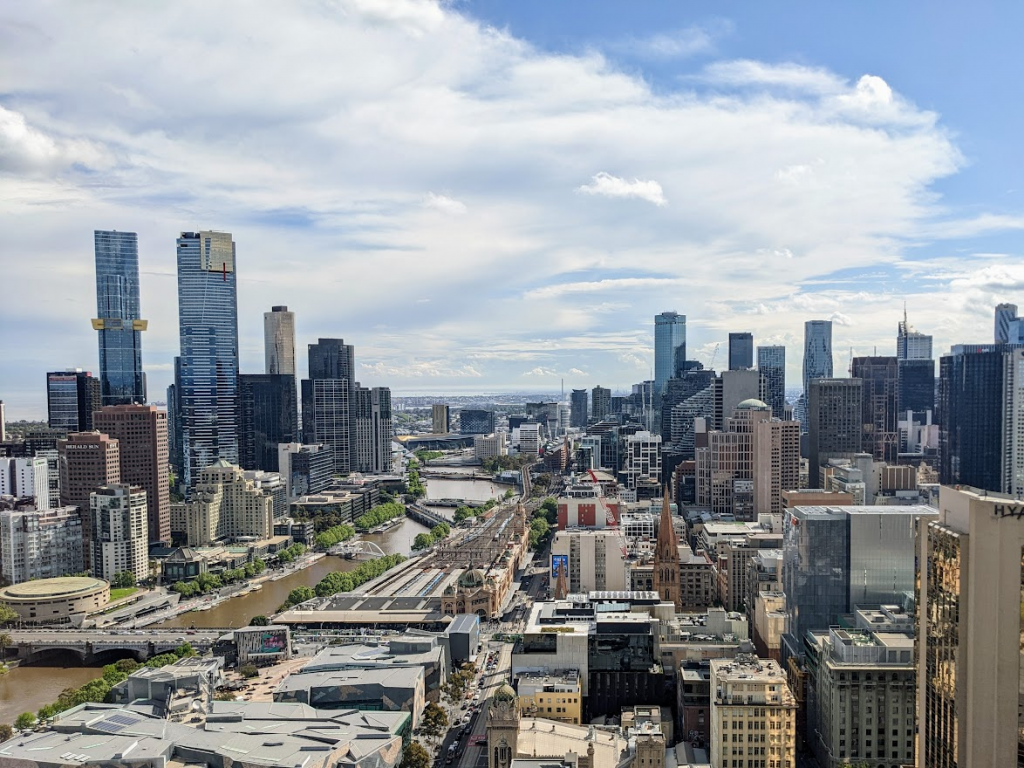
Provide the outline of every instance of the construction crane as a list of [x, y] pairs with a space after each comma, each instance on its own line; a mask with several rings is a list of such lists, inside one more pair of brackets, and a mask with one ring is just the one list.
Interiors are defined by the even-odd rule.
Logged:
[[[597, 498], [605, 512], [606, 525], [611, 526], [615, 526], [617, 522], [613, 513], [602, 495], [598, 495]], [[598, 492], [601, 493], [600, 483], [594, 470], [588, 467], [588, 472]]]
[[716, 343], [712, 354], [710, 359], [709, 366], [708, 365], [709, 370], [714, 370], [714, 367], [718, 352], [721, 345], [721, 342]]

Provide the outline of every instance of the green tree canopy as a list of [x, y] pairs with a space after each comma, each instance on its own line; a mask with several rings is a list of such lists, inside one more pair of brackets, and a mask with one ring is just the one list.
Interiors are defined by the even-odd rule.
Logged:
[[399, 768], [431, 768], [431, 757], [425, 748], [417, 742], [412, 741], [405, 747]]

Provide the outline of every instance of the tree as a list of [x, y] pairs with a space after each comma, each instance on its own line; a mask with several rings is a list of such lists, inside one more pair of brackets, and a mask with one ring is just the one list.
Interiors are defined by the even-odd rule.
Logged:
[[239, 668], [239, 673], [245, 678], [254, 678], [259, 676], [259, 672], [256, 666], [252, 664], [246, 664]]
[[136, 586], [136, 577], [133, 572], [126, 570], [114, 575], [111, 586], [114, 588], [130, 588]]
[[0, 631], [0, 649], [2, 649], [2, 659], [4, 663], [6, 662], [7, 648], [14, 645], [11, 635], [8, 632]]
[[433, 702], [429, 702], [425, 708], [421, 722], [421, 730], [428, 738], [435, 742], [444, 736], [447, 731], [449, 723], [449, 719], [443, 708]]
[[26, 730], [31, 728], [36, 722], [36, 715], [30, 712], [24, 712], [16, 718], [14, 725], [15, 729], [20, 730]]
[[4, 723], [0, 725], [0, 742], [6, 741], [12, 738], [14, 734], [14, 730], [11, 725]]
[[432, 535], [428, 533], [419, 533], [414, 539], [412, 546], [412, 550], [417, 551], [428, 548], [434, 543], [434, 539]]
[[250, 626], [269, 626], [271, 623], [270, 619], [264, 615], [257, 615], [252, 618], [250, 622]]
[[412, 741], [405, 748], [403, 752], [400, 768], [430, 768], [431, 764], [431, 759], [429, 754], [418, 742]]
[[316, 597], [317, 595], [311, 587], [303, 585], [292, 590], [287, 597], [287, 602], [294, 605], [310, 600]]
[[468, 669], [462, 669], [452, 673], [441, 687], [441, 692], [446, 701], [451, 709], [454, 709], [462, 700], [471, 685], [474, 675], [471, 667]]
[[0, 625], [5, 626], [15, 623], [19, 620], [19, 614], [7, 605], [0, 603]]

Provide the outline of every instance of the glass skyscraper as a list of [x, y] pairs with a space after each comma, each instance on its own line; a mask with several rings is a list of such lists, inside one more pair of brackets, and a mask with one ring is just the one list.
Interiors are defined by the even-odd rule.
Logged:
[[655, 392], [660, 395], [664, 390], [666, 381], [674, 375], [677, 365], [685, 361], [686, 331], [686, 316], [670, 311], [655, 315]]
[[137, 234], [132, 232], [102, 231], [96, 230], [94, 235], [97, 306], [97, 317], [92, 320], [93, 327], [99, 334], [99, 364], [102, 406], [142, 403], [146, 401], [145, 383], [141, 357], [141, 332], [145, 330], [148, 322], [140, 318], [139, 280]]
[[779, 345], [757, 346], [757, 369], [763, 378], [765, 393], [765, 402], [771, 407], [773, 418], [785, 419], [785, 346]]
[[178, 288], [180, 348], [180, 387], [177, 392], [180, 414], [183, 483], [190, 489], [197, 482], [201, 471], [220, 458], [238, 464], [237, 403], [238, 347], [235, 243], [228, 232], [182, 232], [177, 242]]
[[728, 355], [729, 370], [743, 370], [753, 368], [754, 343], [752, 334], [748, 332], [731, 332], [728, 338]]
[[814, 320], [805, 322], [805, 338], [803, 368], [803, 386], [805, 399], [808, 395], [810, 380], [817, 378], [833, 378], [832, 331], [832, 321]]

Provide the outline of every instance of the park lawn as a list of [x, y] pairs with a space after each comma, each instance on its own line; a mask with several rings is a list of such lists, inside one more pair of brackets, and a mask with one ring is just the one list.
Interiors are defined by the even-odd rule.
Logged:
[[114, 602], [123, 599], [132, 595], [139, 591], [137, 587], [128, 587], [126, 588], [112, 588], [110, 591], [110, 602]]

